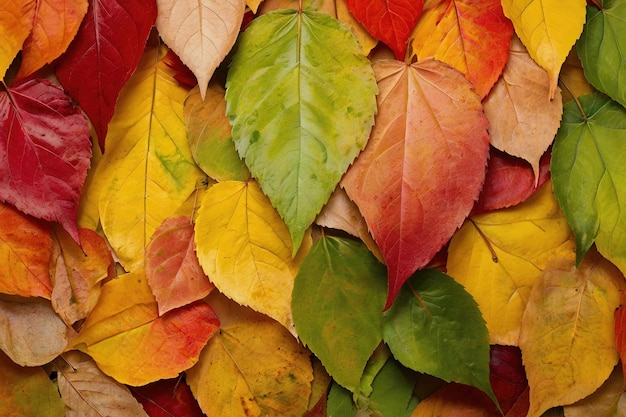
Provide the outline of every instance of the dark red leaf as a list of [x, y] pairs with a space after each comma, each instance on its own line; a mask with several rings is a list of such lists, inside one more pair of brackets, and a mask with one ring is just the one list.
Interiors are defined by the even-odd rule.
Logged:
[[25, 213], [41, 219], [60, 223], [75, 241], [79, 241], [76, 219], [80, 194], [90, 165], [91, 151], [90, 131], [87, 120], [60, 88], [45, 80], [29, 80], [0, 94], [0, 198]]
[[189, 387], [184, 380], [176, 379], [161, 380], [141, 387], [132, 387], [131, 392], [142, 405], [147, 414], [151, 417], [204, 417], [205, 415], [201, 410], [197, 402], [193, 396]]
[[105, 138], [120, 90], [136, 69], [143, 52], [147, 39], [156, 20], [157, 10], [155, 0], [92, 0], [76, 37], [65, 52], [56, 63], [56, 73], [57, 77], [70, 96], [74, 98], [92, 121], [101, 149], [104, 150]]
[[[616, 346], [620, 356], [623, 371], [625, 376], [626, 374], [626, 304], [626, 291], [621, 291], [621, 307], [615, 311], [615, 328]], [[626, 389], [626, 382], [625, 387]]]
[[[511, 346], [492, 345], [491, 349], [490, 366], [490, 381], [495, 394], [499, 402], [503, 412], [507, 414], [523, 396], [528, 387], [528, 383], [522, 361], [521, 352], [519, 348]], [[526, 409], [524, 416], [528, 410], [528, 398], [526, 395]]]

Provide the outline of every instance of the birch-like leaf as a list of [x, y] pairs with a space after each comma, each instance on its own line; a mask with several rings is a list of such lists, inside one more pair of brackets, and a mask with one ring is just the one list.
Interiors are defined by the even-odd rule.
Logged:
[[0, 79], [3, 79], [10, 65], [18, 53], [21, 49], [31, 30], [36, 6], [36, 0], [5, 0], [0, 5], [0, 39], [3, 39], [0, 43]]
[[379, 111], [369, 144], [342, 180], [342, 185], [361, 211], [375, 240], [382, 252], [388, 268], [388, 295], [386, 307], [390, 306], [403, 284], [416, 270], [425, 266], [450, 238], [469, 213], [482, 187], [489, 150], [487, 124], [479, 98], [460, 72], [436, 60], [423, 61], [409, 66], [399, 61], [381, 60], [374, 64], [381, 92], [378, 98]]
[[167, 218], [175, 214], [177, 209], [195, 191], [196, 183], [204, 175], [194, 163], [188, 146], [183, 119], [183, 104], [187, 91], [172, 78], [173, 70], [162, 61], [167, 51], [164, 47], [149, 47], [146, 52], [141, 64], [122, 92], [109, 131], [107, 149], [94, 176], [106, 179], [98, 196], [101, 222], [104, 232], [124, 267], [129, 271], [144, 266], [145, 248], [156, 228]]
[[164, 41], [181, 59], [197, 78], [201, 96], [204, 100], [206, 90], [213, 73], [231, 49], [235, 42], [243, 19], [246, 4], [244, 0], [157, 0], [158, 14], [156, 25], [160, 35]]
[[367, 142], [376, 110], [375, 96], [377, 89], [371, 67], [351, 32], [330, 16], [314, 11], [278, 10], [255, 19], [240, 39], [227, 78], [227, 111], [233, 127], [233, 136], [238, 151], [263, 190], [288, 226], [293, 242], [293, 254], [300, 247], [304, 234], [332, 193], [344, 172]]

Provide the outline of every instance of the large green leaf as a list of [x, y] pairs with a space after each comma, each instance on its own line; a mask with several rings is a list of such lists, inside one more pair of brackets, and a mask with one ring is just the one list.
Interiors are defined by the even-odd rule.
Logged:
[[351, 32], [330, 16], [310, 10], [300, 11], [290, 9], [271, 12], [256, 19], [241, 37], [229, 71], [226, 85], [227, 112], [233, 127], [232, 134], [239, 154], [245, 161], [251, 172], [287, 224], [294, 243], [294, 254], [299, 247], [304, 233], [327, 200], [347, 168], [366, 144], [375, 115], [377, 87], [372, 68]]
[[395, 358], [408, 368], [440, 378], [446, 381], [453, 381], [473, 386], [485, 392], [496, 402], [490, 383], [489, 374], [490, 349], [488, 331], [477, 304], [469, 293], [459, 284], [446, 274], [433, 270], [424, 270], [415, 274], [404, 287], [390, 309], [385, 313], [384, 330], [384, 340], [389, 346]]
[[608, 95], [626, 107], [626, 67], [624, 63], [626, 59], [626, 2], [615, 0], [597, 0], [603, 9], [592, 6], [587, 6], [587, 21], [580, 39], [576, 45], [583, 67], [585, 77], [594, 87]]
[[357, 392], [366, 363], [382, 339], [382, 314], [385, 298], [386, 270], [361, 242], [341, 238], [323, 237], [316, 242], [302, 264], [296, 278], [292, 295], [292, 312], [295, 325], [300, 338], [320, 360], [334, 380], [352, 392]]
[[626, 272], [626, 165], [623, 160], [626, 153], [626, 109], [601, 93], [594, 93], [579, 98], [581, 109], [572, 101], [564, 107], [563, 121], [556, 137], [552, 153], [551, 170], [555, 195], [575, 235], [577, 249], [577, 264], [581, 261], [594, 240], [599, 251], [620, 268], [622, 272]]

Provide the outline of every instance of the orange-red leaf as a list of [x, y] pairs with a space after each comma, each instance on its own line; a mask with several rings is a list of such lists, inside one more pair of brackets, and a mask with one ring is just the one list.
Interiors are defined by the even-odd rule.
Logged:
[[167, 218], [156, 230], [147, 248], [146, 259], [146, 276], [157, 301], [160, 315], [205, 297], [214, 287], [202, 270], [197, 258], [194, 240], [194, 226], [190, 219], [185, 216]]
[[3, 0], [0, 5], [0, 79], [3, 79], [7, 70], [24, 43], [30, 32], [36, 4], [35, 0]]
[[621, 305], [619, 309], [615, 311], [615, 326], [616, 346], [620, 356], [623, 371], [626, 376], [626, 291], [620, 291], [621, 297]]
[[489, 148], [486, 119], [479, 98], [460, 72], [438, 61], [426, 60], [409, 66], [397, 61], [382, 60], [375, 63], [374, 68], [379, 85], [378, 106], [379, 112], [367, 147], [348, 171], [342, 183], [350, 198], [358, 205], [387, 263], [389, 285], [387, 308], [392, 303], [404, 282], [419, 268], [424, 267], [449, 239], [471, 210], [483, 184]]

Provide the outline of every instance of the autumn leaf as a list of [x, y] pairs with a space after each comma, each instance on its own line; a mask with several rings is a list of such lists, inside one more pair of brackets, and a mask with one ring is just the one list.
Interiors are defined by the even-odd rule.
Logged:
[[132, 387], [131, 392], [135, 398], [139, 401], [150, 417], [205, 417], [186, 382], [181, 377], [170, 379], [157, 381], [141, 387]]
[[156, 0], [158, 9], [158, 16], [156, 22], [156, 26], [163, 40], [181, 59], [191, 70], [197, 78], [201, 97], [204, 99], [208, 84], [214, 72], [235, 43], [242, 22], [245, 9], [245, 0], [204, 0], [199, 2], [194, 0]]
[[88, 0], [63, 1], [53, 0], [38, 0], [31, 32], [24, 44], [22, 50], [22, 61], [16, 78], [23, 78], [30, 75], [45, 65], [50, 63], [64, 53], [76, 35], [88, 8]]
[[626, 109], [599, 92], [578, 98], [578, 104], [574, 102], [567, 103], [564, 108], [563, 121], [556, 137], [552, 152], [551, 171], [554, 184], [554, 192], [576, 237], [576, 259], [579, 264], [594, 241], [600, 253], [616, 265], [622, 272], [626, 272], [626, 213], [623, 198], [626, 193], [626, 179], [622, 157], [626, 152]]
[[552, 143], [560, 124], [562, 109], [562, 102], [560, 90], [554, 91], [554, 100], [545, 100], [548, 93], [548, 82], [545, 71], [533, 61], [520, 41], [516, 36], [511, 42], [510, 57], [501, 77], [483, 102], [485, 113], [490, 123], [489, 131], [491, 145], [509, 154], [527, 160], [532, 166], [536, 183], [539, 179], [540, 159]]
[[382, 316], [381, 311], [384, 301], [385, 268], [369, 252], [363, 243], [346, 239], [330, 237], [323, 237], [316, 241], [300, 267], [293, 289], [292, 306], [294, 320], [299, 337], [313, 352], [336, 382], [352, 392], [358, 394], [361, 379], [366, 363], [382, 339]]
[[4, 40], [0, 44], [0, 79], [4, 78], [9, 67], [18, 53], [22, 48], [24, 42], [29, 35], [31, 30], [37, 2], [34, 0], [4, 0], [0, 6], [0, 39]]
[[194, 226], [190, 218], [183, 216], [167, 218], [156, 230], [147, 248], [146, 259], [146, 277], [158, 304], [159, 316], [171, 310], [204, 298], [214, 287], [202, 270], [196, 255], [194, 239]]
[[255, 19], [241, 37], [229, 71], [226, 86], [227, 111], [233, 127], [232, 133], [238, 152], [289, 228], [293, 243], [293, 254], [297, 252], [306, 231], [330, 196], [347, 168], [367, 142], [376, 109], [375, 96], [377, 89], [371, 67], [352, 34], [336, 20], [327, 15], [314, 11], [278, 10]]
[[371, 35], [377, 39], [386, 43], [394, 52], [396, 59], [400, 61], [404, 61], [409, 37], [422, 12], [424, 1], [396, 0], [345, 0], [348, 8], [358, 21], [363, 24]]
[[[626, 308], [625, 310], [626, 302], [626, 291], [622, 290], [620, 291], [621, 297], [620, 308], [616, 310], [614, 315], [615, 321], [615, 328], [614, 330], [616, 342], [616, 347], [619, 353], [622, 365], [622, 370], [626, 369]], [[626, 372], [623, 372], [625, 376]]]
[[60, 88], [46, 80], [31, 80], [8, 89], [0, 94], [0, 199], [8, 202], [23, 212], [42, 219], [60, 223], [76, 242], [79, 238], [76, 221], [78, 208], [78, 202], [90, 163], [91, 151], [90, 133], [87, 120]]
[[486, 119], [479, 99], [461, 73], [434, 59], [409, 65], [396, 61], [377, 61], [374, 66], [380, 90], [378, 98], [379, 110], [368, 146], [343, 178], [342, 185], [361, 211], [375, 240], [382, 252], [388, 268], [388, 293], [386, 308], [390, 306], [406, 280], [418, 269], [424, 267], [443, 246], [467, 216], [482, 187], [489, 150]]
[[552, 193], [551, 185], [547, 183], [525, 203], [506, 209], [475, 216], [469, 219], [451, 240], [448, 251], [447, 273], [466, 288], [478, 303], [489, 330], [491, 344], [518, 345], [521, 322], [534, 282], [550, 260], [558, 257], [574, 259], [574, 255], [570, 229]]
[[91, 356], [96, 362], [101, 370], [121, 383], [132, 385], [143, 385], [160, 379], [171, 378], [195, 364], [203, 347], [219, 327], [219, 322], [212, 310], [206, 303], [200, 301], [169, 312], [162, 316], [158, 316], [156, 302], [145, 277], [144, 271], [135, 271], [121, 276], [103, 286], [100, 300], [85, 322], [77, 338], [68, 346], [68, 350], [77, 349]]
[[472, 84], [482, 99], [487, 95], [500, 75], [508, 59], [509, 44], [513, 33], [513, 24], [505, 17], [499, 0], [440, 0], [426, 3], [421, 17], [414, 29], [409, 42], [409, 59], [423, 60], [431, 57], [448, 64], [463, 73]]
[[56, 75], [66, 91], [76, 100], [92, 122], [101, 149], [104, 150], [108, 127], [114, 112], [119, 93], [139, 64], [150, 30], [155, 22], [157, 13], [155, 0], [90, 0], [88, 9], [77, 34], [67, 50], [55, 63]]
[[617, 417], [626, 415], [626, 395], [623, 391], [624, 383], [624, 377], [621, 371], [621, 367], [617, 366], [605, 383], [595, 392], [589, 396], [571, 405], [566, 405], [563, 409], [564, 417], [581, 417], [596, 416]]
[[571, 261], [555, 259], [536, 282], [531, 293], [522, 322], [520, 346], [530, 388], [530, 409], [527, 417], [537, 417], [551, 407], [570, 404], [589, 395], [598, 389], [610, 375], [618, 360], [613, 331], [614, 327], [613, 313], [619, 304], [619, 293], [612, 279], [620, 279], [621, 275], [613, 265], [594, 252], [590, 252], [577, 270]]
[[334, 0], [336, 18], [346, 26], [347, 26], [357, 39], [358, 42], [362, 49], [364, 55], [369, 55], [372, 50], [377, 44], [378, 40], [371, 35], [367, 30], [350, 12], [347, 4], [347, 0]]
[[566, 59], [559, 76], [559, 83], [564, 87], [562, 91], [563, 103], [571, 101], [580, 96], [590, 94], [597, 90], [588, 82], [584, 75], [584, 71], [577, 52], [576, 49], [572, 49]]
[[513, 23], [516, 33], [526, 47], [531, 57], [543, 68], [547, 71], [549, 79], [549, 91], [548, 98], [552, 99], [556, 94], [559, 72], [570, 50], [582, 32], [585, 21], [585, 0], [573, 0], [567, 3], [567, 7], [563, 7], [563, 3], [553, 0], [502, 0], [502, 6], [504, 13]]
[[95, 196], [87, 196], [99, 200], [99, 212], [103, 230], [123, 266], [128, 272], [143, 267], [145, 259], [145, 249], [156, 228], [167, 218], [175, 214], [178, 209], [195, 191], [197, 181], [205, 177], [193, 161], [187, 142], [183, 117], [183, 103], [188, 90], [179, 86], [172, 77], [174, 71], [162, 61], [168, 50], [160, 46], [148, 48], [138, 69], [122, 91], [109, 131], [107, 150], [98, 165], [95, 175], [103, 179], [98, 188], [90, 190]]

